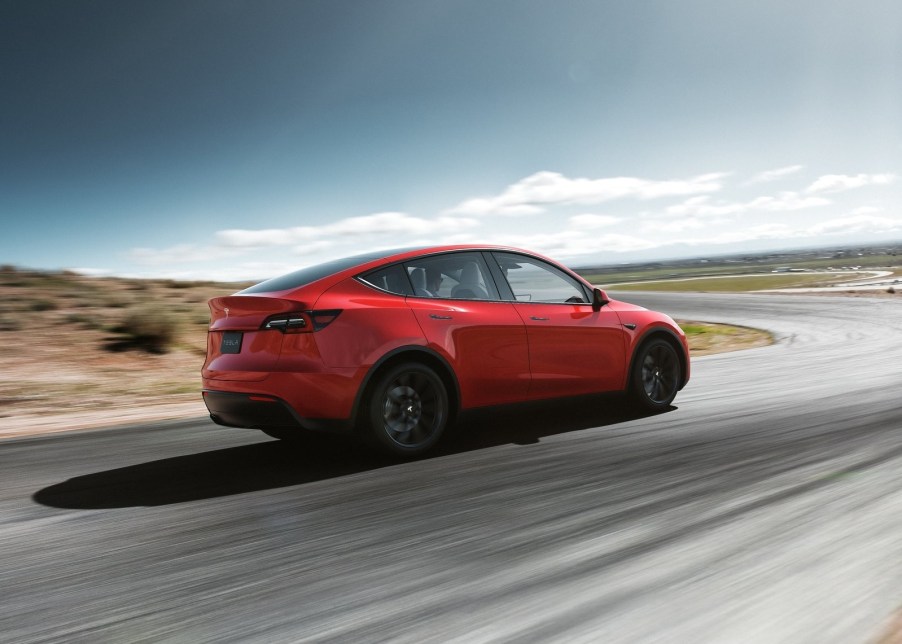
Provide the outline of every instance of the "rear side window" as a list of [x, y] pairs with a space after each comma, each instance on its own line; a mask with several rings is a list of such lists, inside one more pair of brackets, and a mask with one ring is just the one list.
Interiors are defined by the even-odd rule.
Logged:
[[407, 296], [413, 294], [410, 283], [404, 270], [401, 265], [391, 265], [393, 266], [384, 267], [361, 276], [358, 278], [363, 282], [378, 289], [392, 293]]
[[453, 252], [444, 254], [428, 256], [411, 260], [404, 264], [414, 291], [416, 297], [478, 300], [500, 300], [497, 290], [481, 253], [477, 252]]

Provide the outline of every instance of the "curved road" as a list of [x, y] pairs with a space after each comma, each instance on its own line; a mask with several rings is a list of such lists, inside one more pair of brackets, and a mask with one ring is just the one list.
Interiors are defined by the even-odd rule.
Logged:
[[868, 642], [879, 636], [902, 602], [902, 300], [775, 295], [631, 294], [622, 297], [683, 318], [731, 322], [774, 330], [780, 341], [771, 347], [695, 359], [693, 379], [668, 413], [644, 418], [610, 397], [473, 413], [437, 456], [405, 465], [384, 461], [336, 440], [292, 449], [252, 431], [222, 429], [205, 420], [5, 441], [0, 449], [0, 642], [246, 641], [275, 642], [315, 641]]

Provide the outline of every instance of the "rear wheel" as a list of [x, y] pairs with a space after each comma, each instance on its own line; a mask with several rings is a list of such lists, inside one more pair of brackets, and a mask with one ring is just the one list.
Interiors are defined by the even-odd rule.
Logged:
[[427, 451], [439, 440], [448, 422], [449, 414], [449, 398], [445, 385], [437, 373], [426, 365], [412, 362], [396, 365], [379, 375], [369, 393], [367, 414], [369, 435], [377, 446], [394, 455], [415, 456]]
[[681, 379], [681, 365], [676, 349], [665, 339], [654, 339], [647, 342], [640, 347], [634, 360], [631, 376], [631, 394], [634, 400], [647, 409], [660, 412], [670, 406], [680, 387]]

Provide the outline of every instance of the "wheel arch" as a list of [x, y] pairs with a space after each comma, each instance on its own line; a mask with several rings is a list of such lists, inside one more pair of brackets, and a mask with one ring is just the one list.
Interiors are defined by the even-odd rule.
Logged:
[[412, 361], [420, 363], [430, 367], [438, 374], [445, 386], [449, 397], [449, 424], [454, 420], [458, 412], [461, 398], [460, 387], [455, 372], [447, 360], [435, 351], [423, 346], [412, 345], [396, 348], [384, 355], [371, 366], [364, 377], [356, 395], [352, 412], [351, 422], [354, 427], [358, 426], [359, 416], [362, 405], [376, 376], [383, 371], [397, 364]]
[[669, 343], [675, 350], [680, 361], [681, 375], [679, 390], [683, 389], [687, 382], [689, 377], [689, 358], [685, 347], [679, 336], [669, 328], [660, 326], [656, 326], [646, 330], [636, 341], [630, 357], [627, 375], [626, 389], [630, 389], [630, 376], [633, 372], [634, 364], [636, 357], [644, 345], [656, 339], [663, 339]]

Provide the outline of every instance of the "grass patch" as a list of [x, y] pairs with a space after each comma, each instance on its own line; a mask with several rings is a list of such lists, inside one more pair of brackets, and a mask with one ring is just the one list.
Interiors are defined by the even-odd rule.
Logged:
[[747, 327], [703, 322], [678, 320], [677, 322], [686, 334], [691, 354], [695, 356], [705, 355], [772, 345], [774, 341], [773, 335], [766, 331]]
[[828, 275], [820, 274], [781, 274], [763, 274], [755, 275], [650, 281], [618, 284], [618, 288], [631, 291], [703, 292], [745, 292], [769, 289], [777, 289], [821, 286], [838, 283], [858, 278], [859, 274], [850, 274], [838, 275], [832, 278]]

